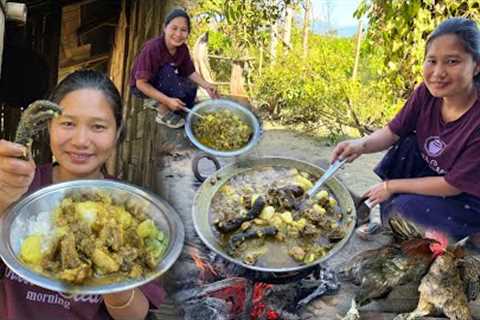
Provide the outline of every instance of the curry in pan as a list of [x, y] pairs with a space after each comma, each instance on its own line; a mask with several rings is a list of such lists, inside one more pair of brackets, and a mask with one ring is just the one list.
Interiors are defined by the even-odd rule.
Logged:
[[230, 178], [219, 190], [212, 199], [209, 216], [216, 235], [227, 253], [232, 257], [241, 260], [246, 264], [264, 267], [292, 267], [311, 263], [325, 255], [341, 240], [346, 236], [346, 231], [350, 222], [341, 211], [334, 196], [327, 190], [322, 190], [300, 211], [295, 209], [296, 205], [317, 179], [309, 173], [285, 167], [264, 167], [257, 170], [250, 170]]

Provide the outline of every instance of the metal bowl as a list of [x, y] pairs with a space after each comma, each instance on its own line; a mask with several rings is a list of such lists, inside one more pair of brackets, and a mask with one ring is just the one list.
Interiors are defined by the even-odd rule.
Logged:
[[[0, 219], [0, 256], [7, 266], [17, 274], [31, 283], [50, 290], [78, 294], [103, 294], [126, 290], [140, 286], [163, 274], [170, 268], [180, 255], [185, 236], [183, 223], [173, 208], [164, 201], [158, 198], [153, 194], [138, 187], [126, 183], [109, 180], [78, 180], [51, 185], [39, 190], [25, 197], [10, 207]], [[75, 285], [43, 275], [32, 270], [18, 258], [22, 242], [29, 234], [29, 222], [38, 221], [37, 217], [41, 214], [39, 221], [43, 223], [41, 219], [50, 216], [66, 195], [76, 191], [93, 192], [98, 191], [107, 192], [118, 204], [128, 200], [140, 203], [147, 208], [145, 213], [153, 220], [158, 228], [164, 232], [168, 240], [168, 246], [161, 260], [155, 270], [141, 278], [129, 279], [119, 282], [107, 284], [93, 284]]]
[[192, 129], [195, 125], [198, 118], [194, 113], [190, 112], [187, 117], [185, 125], [185, 130], [188, 137], [193, 144], [199, 149], [209, 154], [219, 157], [232, 157], [240, 155], [247, 152], [255, 146], [260, 140], [262, 133], [261, 125], [257, 117], [249, 110], [245, 107], [233, 101], [224, 99], [217, 99], [213, 100], [206, 100], [194, 106], [192, 111], [199, 114], [206, 113], [215, 112], [226, 109], [234, 113], [250, 127], [253, 133], [248, 143], [243, 147], [239, 149], [230, 151], [222, 151], [211, 148], [201, 143], [195, 136]]

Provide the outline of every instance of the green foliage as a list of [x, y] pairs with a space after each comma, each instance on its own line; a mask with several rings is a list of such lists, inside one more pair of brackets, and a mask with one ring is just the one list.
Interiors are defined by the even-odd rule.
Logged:
[[352, 80], [351, 76], [354, 63], [354, 40], [345, 38], [312, 36], [308, 60], [301, 58], [301, 45], [296, 45], [294, 50], [280, 57], [278, 61], [268, 67], [255, 79], [252, 94], [260, 109], [273, 120], [277, 120], [287, 125], [304, 125], [306, 130], [317, 129], [322, 129], [323, 133], [335, 136], [342, 135], [345, 128], [356, 128], [360, 134], [364, 134], [384, 124], [394, 113], [403, 102], [394, 100], [386, 84], [376, 71], [381, 61], [377, 56], [373, 56], [361, 62], [365, 67], [361, 71], [359, 80]]
[[296, 0], [238, 0], [234, 1], [214, 0], [199, 0], [196, 14], [206, 25], [214, 21], [218, 32], [225, 34], [230, 40], [234, 57], [241, 57], [245, 50], [253, 46], [262, 46], [268, 41], [270, 27], [276, 20], [280, 18], [285, 11], [287, 6], [296, 2]]
[[425, 48], [425, 42], [428, 34], [434, 30], [437, 25], [447, 17], [456, 16], [462, 16], [469, 17], [476, 21], [480, 21], [480, 0], [411, 0], [407, 1], [399, 0], [386, 1], [382, 0], [363, 0], [355, 14], [358, 18], [366, 14], [369, 22], [367, 37], [368, 51], [375, 52], [382, 49], [384, 63], [380, 71], [387, 81], [392, 90], [396, 91], [401, 96], [405, 97], [410, 94], [415, 85], [422, 80], [422, 66]]

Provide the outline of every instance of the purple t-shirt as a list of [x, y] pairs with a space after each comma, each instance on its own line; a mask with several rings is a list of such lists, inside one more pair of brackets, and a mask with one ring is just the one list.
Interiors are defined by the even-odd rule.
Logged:
[[[71, 296], [58, 292], [48, 290], [34, 285], [20, 277], [7, 267], [0, 260], [0, 319], [17, 320], [54, 320], [61, 319], [72, 320], [87, 319], [92, 320], [111, 319], [103, 302], [103, 297], [100, 295], [75, 295]], [[152, 307], [158, 308], [163, 303], [165, 296], [165, 292], [159, 281], [155, 280], [139, 288], [149, 300]], [[42, 187], [52, 184], [52, 164], [48, 164], [37, 167], [34, 179], [28, 192], [32, 192]], [[113, 179], [113, 177], [105, 177]]]
[[136, 80], [141, 79], [149, 81], [152, 80], [159, 69], [166, 64], [172, 64], [177, 67], [180, 75], [184, 77], [190, 76], [195, 70], [187, 45], [185, 44], [178, 47], [173, 57], [169, 52], [165, 43], [164, 34], [150, 40], [145, 43], [141, 51], [136, 58], [130, 76], [129, 84], [132, 88], [136, 88]]
[[445, 123], [442, 118], [441, 111], [442, 99], [433, 97], [423, 82], [413, 93], [403, 108], [389, 124], [389, 128], [398, 136], [403, 137], [415, 131], [417, 140], [422, 157], [432, 170], [444, 176], [448, 183], [464, 192], [480, 197], [480, 159], [480, 102], [478, 98], [474, 105], [457, 120]]

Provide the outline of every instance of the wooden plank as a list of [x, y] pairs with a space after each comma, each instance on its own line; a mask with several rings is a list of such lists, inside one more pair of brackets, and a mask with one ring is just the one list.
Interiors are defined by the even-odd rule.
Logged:
[[81, 24], [81, 14], [80, 9], [69, 10], [65, 10], [65, 8], [63, 8], [62, 19], [62, 34], [65, 36], [70, 36], [68, 35], [74, 34]]
[[242, 62], [243, 61], [249, 61], [254, 60], [256, 59], [252, 57], [236, 58], [228, 57], [224, 56], [216, 55], [209, 54], [208, 57], [211, 58], [223, 60], [234, 61]]
[[239, 96], [247, 96], [247, 93], [245, 87], [245, 80], [243, 74], [243, 65], [237, 62], [234, 62], [232, 66], [231, 76], [230, 83], [230, 92], [232, 95]]
[[68, 60], [69, 59], [76, 61], [79, 61], [84, 60], [82, 61], [88, 60], [89, 57], [90, 59], [91, 51], [91, 44], [85, 44], [85, 45], [67, 48], [64, 48], [65, 52], [65, 56]]
[[111, 55], [108, 53], [105, 54], [99, 54], [91, 57], [91, 58], [84, 61], [69, 61], [69, 62], [65, 64], [60, 66], [60, 68], [73, 68], [71, 67], [77, 68], [84, 67], [93, 63], [95, 63], [101, 61], [107, 61]]
[[[119, 91], [121, 96], [123, 93], [124, 70], [123, 70], [125, 62], [126, 54], [127, 21], [126, 14], [126, 0], [122, 0], [120, 13], [117, 26], [115, 33], [109, 68], [108, 72], [112, 81]], [[110, 174], [115, 174], [117, 165], [120, 160], [116, 158], [120, 148], [116, 148], [115, 152], [108, 160], [106, 165], [107, 169]]]
[[[135, 103], [137, 99], [133, 98], [130, 94], [130, 90], [128, 82], [131, 65], [136, 53], [134, 44], [134, 40], [137, 35], [137, 20], [139, 8], [139, 4], [137, 0], [131, 0], [129, 8], [128, 32], [128, 41], [127, 43], [128, 49], [124, 71], [123, 95], [125, 107], [123, 111], [123, 115], [124, 119], [127, 119], [127, 136], [126, 143], [123, 144], [120, 149], [120, 156], [119, 160], [116, 164], [116, 174], [122, 178], [126, 178], [132, 175], [129, 164], [132, 152], [133, 138], [136, 127], [135, 115], [133, 111]], [[131, 179], [127, 181], [133, 182]]]
[[77, 35], [78, 37], [83, 39], [84, 36], [96, 30], [105, 26], [113, 27], [117, 27], [117, 23], [116, 19], [113, 19], [109, 17], [110, 18], [100, 19], [93, 21], [86, 25], [81, 25], [77, 30]]
[[[79, 9], [81, 6], [86, 5], [97, 1], [99, 0], [85, 0], [81, 1], [69, 0], [64, 0], [59, 3], [64, 6], [65, 10], [74, 10]], [[71, 2], [76, 2], [72, 4]]]

